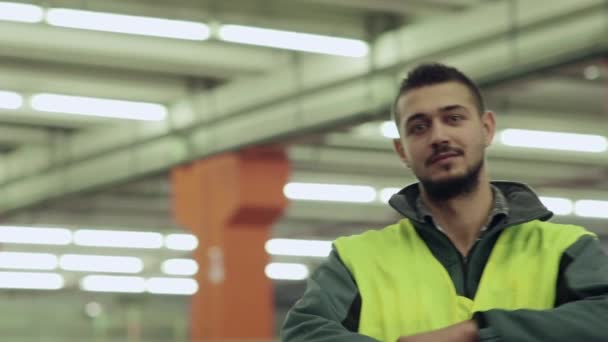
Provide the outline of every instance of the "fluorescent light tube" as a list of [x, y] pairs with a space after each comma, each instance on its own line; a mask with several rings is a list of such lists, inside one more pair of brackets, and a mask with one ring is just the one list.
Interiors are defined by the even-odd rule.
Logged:
[[392, 188], [383, 188], [380, 192], [380, 196], [379, 194], [380, 200], [380, 201], [384, 203], [388, 203], [390, 199], [394, 194], [398, 193], [401, 189], [399, 188], [394, 188], [390, 187]]
[[271, 263], [266, 266], [265, 271], [266, 276], [271, 279], [280, 280], [303, 280], [307, 278], [309, 274], [309, 271], [307, 266], [303, 264], [295, 263]]
[[368, 54], [369, 48], [366, 42], [359, 40], [296, 32], [270, 29], [237, 25], [222, 25], [219, 30], [219, 38], [224, 41], [254, 45], [293, 50], [351, 57], [363, 57]]
[[502, 143], [509, 146], [561, 150], [585, 152], [594, 152], [596, 153], [608, 151], [608, 139], [604, 136], [583, 134], [552, 132], [517, 129], [504, 129], [500, 135]]
[[197, 262], [192, 259], [181, 259], [177, 258], [175, 259], [170, 259], [166, 260], [162, 263], [161, 268], [162, 272], [168, 275], [193, 275], [197, 273], [199, 268]]
[[208, 39], [210, 35], [210, 31], [208, 26], [202, 23], [187, 21], [148, 17], [126, 15], [109, 13], [59, 8], [49, 9], [46, 16], [46, 20], [50, 25], [71, 28], [140, 35], [179, 39], [202, 41]]
[[574, 205], [572, 200], [564, 198], [540, 196], [539, 198], [543, 205], [547, 206], [546, 207], [557, 215], [569, 215], [573, 213], [574, 209]]
[[41, 245], [69, 245], [72, 241], [72, 233], [70, 230], [61, 228], [38, 228], [30, 227], [8, 226], [0, 226], [0, 243], [36, 244]]
[[0, 288], [19, 289], [57, 290], [63, 288], [64, 284], [63, 276], [55, 273], [43, 273], [21, 272], [0, 272]]
[[198, 241], [197, 237], [191, 234], [168, 234], [165, 238], [165, 248], [173, 250], [178, 250], [191, 251], [196, 249], [198, 245]]
[[106, 272], [111, 273], [140, 273], [143, 269], [143, 263], [141, 259], [136, 257], [115, 256], [87, 255], [68, 254], [60, 256], [59, 265], [63, 270], [72, 271]]
[[12, 110], [20, 108], [23, 104], [23, 97], [19, 94], [14, 92], [6, 91], [0, 91], [0, 108]]
[[387, 138], [392, 139], [396, 139], [400, 138], [398, 130], [394, 122], [390, 121], [386, 121], [381, 124], [380, 129], [382, 135]]
[[58, 259], [56, 255], [45, 253], [10, 252], [0, 252], [0, 268], [11, 269], [43, 270], [53, 270], [57, 268], [58, 264]]
[[34, 23], [43, 21], [44, 14], [43, 9], [39, 6], [28, 4], [5, 2], [0, 2], [0, 20], [21, 22], [28, 23]]
[[575, 213], [577, 216], [595, 218], [608, 218], [608, 201], [590, 200], [580, 200], [575, 202]]
[[142, 293], [146, 291], [146, 282], [144, 278], [132, 276], [115, 276], [93, 275], [82, 277], [80, 284], [81, 289], [85, 291], [98, 292], [134, 293]]
[[189, 295], [195, 294], [198, 290], [198, 284], [195, 279], [185, 278], [174, 278], [152, 277], [147, 280], [147, 292], [155, 294]]
[[332, 241], [311, 240], [291, 239], [271, 239], [266, 242], [265, 249], [268, 254], [274, 255], [297, 256], [322, 257], [327, 257], [331, 251]]
[[117, 231], [109, 230], [90, 230], [85, 229], [81, 230], [77, 230], [74, 234], [74, 243], [77, 245], [97, 247], [113, 247], [150, 249], [161, 248], [163, 244], [163, 238], [161, 234], [152, 232]]
[[369, 186], [330, 184], [308, 183], [299, 183], [293, 182], [285, 185], [284, 190], [285, 196], [291, 199], [300, 200], [330, 201], [343, 202], [365, 203], [369, 203], [374, 201], [376, 197], [376, 190]]
[[61, 113], [90, 116], [148, 121], [163, 121], [167, 115], [167, 111], [166, 107], [160, 104], [109, 99], [43, 93], [34, 95], [31, 99], [31, 107], [36, 110], [46, 112]]

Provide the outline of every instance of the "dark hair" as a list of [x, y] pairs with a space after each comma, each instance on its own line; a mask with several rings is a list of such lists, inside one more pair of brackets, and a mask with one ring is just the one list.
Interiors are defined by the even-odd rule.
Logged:
[[456, 68], [438, 63], [428, 63], [419, 65], [409, 72], [406, 77], [402, 82], [400, 86], [399, 91], [393, 103], [392, 110], [392, 117], [400, 132], [399, 121], [399, 115], [397, 107], [397, 103], [401, 96], [413, 89], [452, 81], [461, 83], [467, 87], [471, 93], [475, 102], [475, 105], [481, 116], [485, 111], [485, 105], [478, 86], [466, 75]]

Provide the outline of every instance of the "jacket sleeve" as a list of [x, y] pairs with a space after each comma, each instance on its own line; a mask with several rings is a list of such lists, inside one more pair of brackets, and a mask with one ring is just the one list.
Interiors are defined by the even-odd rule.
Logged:
[[333, 250], [328, 258], [311, 276], [308, 281], [306, 290], [303, 296], [288, 313], [281, 331], [281, 342], [369, 342], [378, 341], [370, 337], [356, 333], [359, 317], [360, 299], [357, 287], [350, 273], [340, 259], [336, 251]]
[[567, 249], [562, 257], [560, 277], [558, 281], [558, 298], [556, 308], [548, 310], [519, 310], [511, 311], [494, 309], [476, 314], [475, 318], [480, 326], [480, 341], [505, 342], [536, 342], [546, 341], [561, 342], [580, 341], [593, 342], [608, 341], [608, 330], [606, 326], [608, 319], [608, 257], [602, 250], [599, 242], [596, 238], [589, 236], [584, 236]]

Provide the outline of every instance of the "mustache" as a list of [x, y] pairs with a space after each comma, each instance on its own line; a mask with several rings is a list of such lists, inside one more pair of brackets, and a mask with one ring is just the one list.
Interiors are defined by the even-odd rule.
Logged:
[[445, 153], [454, 153], [458, 155], [463, 155], [464, 151], [461, 149], [457, 147], [453, 147], [448, 145], [442, 144], [443, 145], [433, 146], [433, 154], [426, 160], [426, 164], [427, 166], [431, 164], [434, 158], [435, 158], [439, 155]]

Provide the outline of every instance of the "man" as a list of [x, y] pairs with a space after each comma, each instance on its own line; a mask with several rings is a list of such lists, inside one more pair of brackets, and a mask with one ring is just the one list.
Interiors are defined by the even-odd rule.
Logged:
[[490, 182], [485, 161], [485, 150], [492, 141], [496, 126], [494, 113], [485, 110], [483, 100], [476, 85], [457, 69], [439, 64], [425, 64], [414, 69], [402, 83], [394, 105], [394, 117], [401, 137], [394, 140], [395, 150], [420, 182], [406, 187], [391, 198], [389, 204], [405, 218], [386, 228], [335, 240], [329, 259], [312, 274], [305, 293], [288, 314], [281, 332], [283, 341], [351, 341], [447, 342], [484, 341], [500, 342], [531, 341], [608, 341], [608, 257], [602, 252], [597, 237], [580, 227], [547, 222], [552, 215], [528, 186], [512, 182]]

